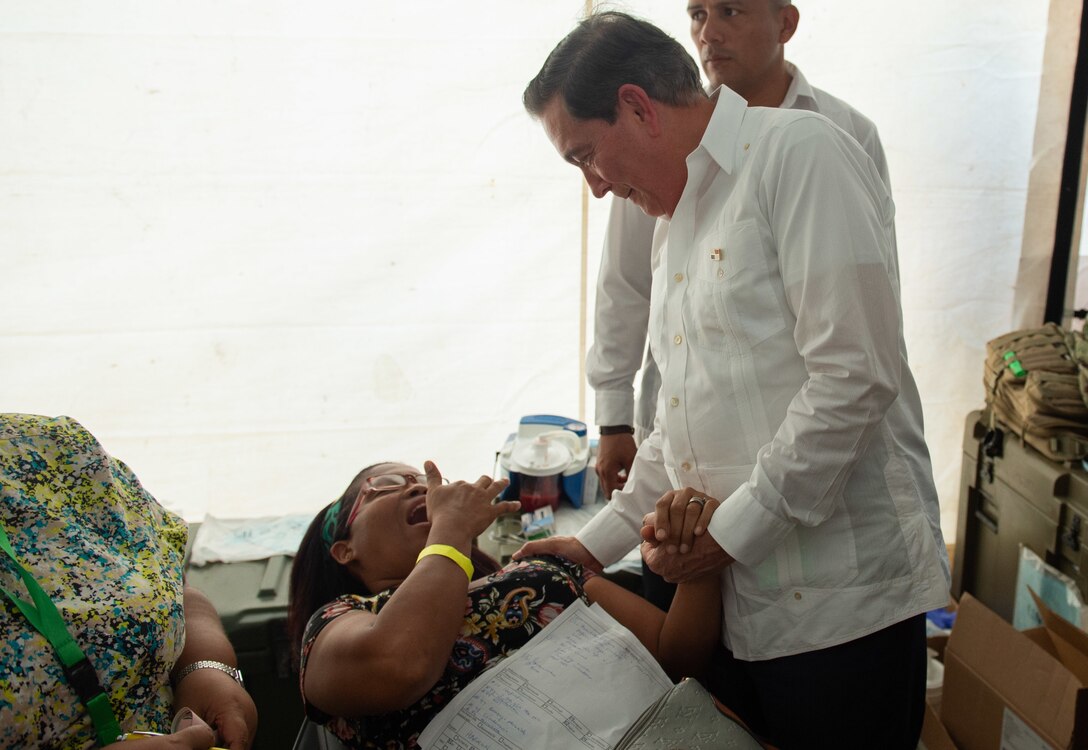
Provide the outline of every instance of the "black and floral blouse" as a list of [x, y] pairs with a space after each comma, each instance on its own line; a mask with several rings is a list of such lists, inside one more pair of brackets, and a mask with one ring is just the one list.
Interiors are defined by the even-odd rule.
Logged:
[[[583, 572], [581, 566], [558, 557], [540, 556], [513, 562], [485, 579], [473, 582], [468, 592], [464, 622], [442, 676], [426, 696], [408, 708], [382, 715], [351, 719], [328, 716], [306, 702], [307, 717], [323, 724], [349, 747], [388, 750], [410, 750], [418, 747], [418, 737], [429, 722], [459, 691], [491, 664], [519, 649], [578, 598], [588, 603], [583, 591]], [[378, 613], [395, 592], [391, 589], [370, 597], [347, 595], [338, 598], [317, 611], [309, 621], [302, 646], [300, 684], [304, 679], [308, 655], [319, 633], [330, 621], [349, 611], [357, 610]]]

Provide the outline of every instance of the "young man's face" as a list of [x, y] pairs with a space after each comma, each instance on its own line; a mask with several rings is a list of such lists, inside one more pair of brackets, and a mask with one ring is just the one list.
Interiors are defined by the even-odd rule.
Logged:
[[615, 123], [611, 124], [602, 119], [580, 120], [571, 116], [557, 95], [546, 107], [540, 119], [552, 144], [564, 159], [581, 170], [594, 196], [600, 199], [610, 192], [619, 197], [629, 199], [650, 216], [670, 215], [676, 204], [667, 198], [667, 185], [650, 166], [644, 133], [622, 108]]
[[782, 67], [783, 45], [792, 36], [793, 26], [786, 15], [794, 11], [780, 7], [779, 0], [689, 0], [687, 8], [691, 22], [690, 31], [704, 70], [713, 89], [723, 84], [750, 100], [765, 84], [766, 80]]

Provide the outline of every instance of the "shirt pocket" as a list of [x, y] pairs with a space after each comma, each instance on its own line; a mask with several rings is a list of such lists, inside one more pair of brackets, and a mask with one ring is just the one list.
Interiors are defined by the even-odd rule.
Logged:
[[735, 352], [748, 350], [787, 327], [781, 301], [782, 295], [778, 265], [770, 262], [755, 219], [748, 219], [734, 224], [721, 224], [698, 243], [691, 264], [691, 275], [694, 280], [688, 307], [688, 318], [694, 330], [693, 336], [697, 346], [718, 351]]

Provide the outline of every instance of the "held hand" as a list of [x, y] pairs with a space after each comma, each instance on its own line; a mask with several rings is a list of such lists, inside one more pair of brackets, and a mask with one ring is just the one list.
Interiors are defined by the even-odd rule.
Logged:
[[192, 713], [192, 718], [186, 727], [167, 735], [153, 735], [141, 736], [138, 740], [139, 744], [132, 744], [136, 737], [105, 746], [104, 750], [188, 750], [211, 750], [215, 741], [215, 732], [198, 716]]
[[696, 539], [704, 535], [714, 512], [720, 504], [718, 500], [688, 486], [687, 488], [667, 492], [657, 501], [651, 524], [654, 529], [654, 537], [665, 549], [669, 554], [679, 553], [686, 554], [690, 551]]
[[520, 501], [493, 502], [509, 484], [509, 480], [503, 479], [496, 480], [485, 475], [473, 482], [457, 481], [446, 485], [442, 484], [442, 476], [436, 465], [430, 461], [425, 461], [424, 468], [426, 473], [428, 489], [426, 501], [428, 518], [433, 527], [440, 526], [465, 530], [470, 538], [474, 538], [485, 531], [498, 516], [504, 513], [516, 512], [520, 507]]
[[596, 462], [596, 469], [606, 502], [611, 499], [612, 492], [623, 487], [626, 481], [626, 477], [629, 473], [637, 450], [633, 435], [625, 433], [610, 435], [603, 435], [599, 438]]
[[586, 548], [579, 540], [572, 536], [555, 536], [527, 542], [512, 555], [512, 559], [519, 560], [529, 556], [540, 555], [558, 555], [580, 564], [586, 569], [600, 574], [603, 570], [603, 566]]
[[196, 717], [203, 717], [214, 729], [218, 735], [218, 745], [231, 750], [248, 750], [255, 735], [257, 724], [257, 711], [253, 700], [247, 691], [230, 676], [217, 669], [198, 669], [183, 678], [175, 690], [175, 708], [190, 707]]
[[719, 573], [734, 561], [732, 557], [720, 547], [711, 535], [705, 534], [695, 540], [690, 552], [686, 554], [669, 554], [664, 544], [659, 544], [654, 541], [644, 541], [641, 546], [642, 555], [650, 569], [662, 576], [670, 583], [685, 583], [713, 573]]

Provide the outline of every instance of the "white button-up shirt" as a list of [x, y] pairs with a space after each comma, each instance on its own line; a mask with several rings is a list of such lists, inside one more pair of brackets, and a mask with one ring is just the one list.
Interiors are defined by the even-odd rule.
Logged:
[[651, 349], [663, 375], [655, 430], [639, 450], [625, 489], [577, 535], [593, 555], [607, 565], [637, 544], [641, 519], [667, 487], [691, 486], [723, 501], [708, 529], [715, 541], [737, 561], [722, 573], [725, 643], [742, 660], [769, 659], [839, 644], [868, 634], [906, 618], [948, 604], [949, 575], [929, 459], [921, 431], [921, 406], [907, 362], [902, 328], [892, 202], [879, 169], [852, 138], [818, 114], [780, 109], [751, 108], [731, 90], [722, 88], [700, 146], [687, 158], [688, 182], [670, 222], [660, 222], [655, 242], [665, 244], [653, 278], [650, 315]]
[[[594, 341], [586, 357], [587, 379], [595, 394], [595, 422], [599, 425], [635, 425], [640, 438], [651, 432], [660, 379], [656, 366], [651, 357], [644, 358], [652, 274], [651, 238], [655, 221], [629, 200], [614, 198], [610, 210], [598, 278], [594, 319]], [[885, 183], [889, 185], [886, 159], [876, 127], [869, 119], [845, 102], [809, 84], [800, 69], [787, 61], [791, 81], [780, 107], [820, 112], [855, 138], [875, 162]], [[637, 403], [634, 402], [634, 381], [641, 365], [642, 370]]]

